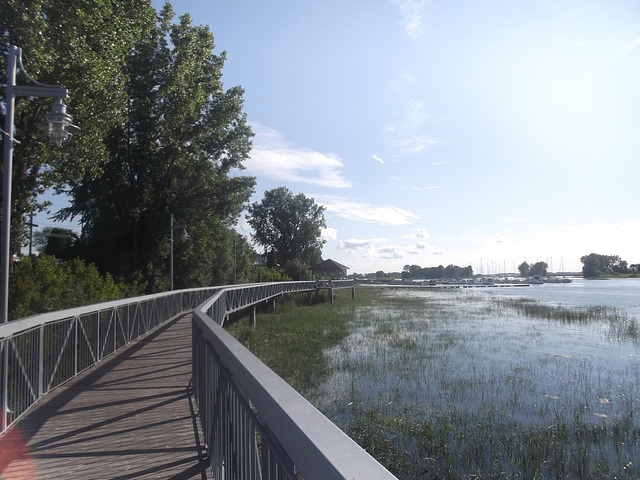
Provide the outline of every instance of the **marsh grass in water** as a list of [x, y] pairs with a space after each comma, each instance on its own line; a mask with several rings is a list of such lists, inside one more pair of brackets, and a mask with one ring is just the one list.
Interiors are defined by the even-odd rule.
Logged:
[[640, 351], [637, 322], [612, 309], [569, 309], [523, 300], [470, 292], [359, 288], [354, 302], [345, 290], [333, 306], [327, 303], [306, 307], [278, 307], [275, 315], [259, 315], [256, 330], [235, 332], [254, 351], [399, 478], [640, 478], [640, 419]]
[[[291, 294], [276, 299], [275, 311], [271, 312], [265, 307], [257, 313], [257, 328], [250, 328], [248, 317], [241, 315], [234, 316], [226, 329], [273, 370], [298, 391], [303, 392], [326, 377], [329, 372], [329, 363], [324, 354], [325, 350], [335, 345], [349, 334], [348, 325], [349, 313], [336, 314], [334, 307], [322, 295], [317, 302], [313, 296], [311, 304], [307, 304], [307, 294]], [[346, 300], [347, 294], [345, 290], [343, 297], [336, 295], [336, 304]]]

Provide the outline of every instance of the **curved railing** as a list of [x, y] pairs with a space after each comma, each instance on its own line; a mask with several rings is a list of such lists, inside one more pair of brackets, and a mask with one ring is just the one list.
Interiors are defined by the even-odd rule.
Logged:
[[353, 281], [333, 281], [325, 282], [292, 282], [239, 285], [168, 292], [39, 315], [0, 325], [0, 401], [4, 414], [0, 416], [2, 433], [45, 394], [176, 315], [193, 309], [193, 388], [215, 479], [297, 479], [299, 471], [305, 479], [347, 478], [352, 479], [390, 479], [394, 477], [279, 377], [224, 330], [222, 325], [231, 313], [268, 301], [285, 293], [317, 291], [323, 289], [353, 288]]
[[179, 313], [193, 309], [223, 287], [213, 287], [156, 294], [104, 303], [33, 316], [0, 325], [0, 405], [2, 409], [0, 416], [0, 434], [19, 418], [42, 396]]
[[250, 480], [297, 479], [300, 472], [305, 479], [395, 479], [390, 473], [278, 376], [221, 327], [230, 312], [249, 307], [284, 293], [296, 291], [309, 291], [318, 288], [354, 288], [351, 281], [334, 281], [327, 285], [320, 285], [315, 282], [294, 282], [287, 284], [247, 285], [224, 288], [193, 311], [193, 387], [211, 464], [212, 473], [216, 479], [245, 479]]

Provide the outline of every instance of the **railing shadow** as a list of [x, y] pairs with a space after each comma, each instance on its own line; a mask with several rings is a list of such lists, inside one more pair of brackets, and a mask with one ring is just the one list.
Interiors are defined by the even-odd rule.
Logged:
[[[15, 443], [17, 436], [28, 448], [14, 449], [12, 455], [0, 453], [0, 478], [11, 462], [24, 463], [62, 462], [71, 465], [92, 459], [113, 457], [112, 464], [120, 464], [137, 455], [149, 457], [145, 465], [138, 462], [124, 474], [125, 468], [110, 477], [123, 479], [156, 474], [170, 469], [173, 473], [166, 478], [184, 479], [206, 477], [208, 464], [206, 450], [202, 447], [190, 384], [190, 348], [188, 335], [180, 341], [186, 345], [179, 349], [174, 338], [164, 342], [161, 336], [170, 334], [179, 322], [189, 323], [188, 315], [183, 314], [171, 319], [101, 363], [67, 383], [64, 388], [58, 389], [45, 396], [0, 438], [0, 452], [9, 452], [8, 443]], [[185, 428], [185, 421], [193, 430], [193, 436], [189, 442], [174, 446], [167, 440], [159, 449], [147, 444], [146, 437], [149, 432], [164, 431], [167, 438], [171, 438], [171, 432]], [[179, 414], [166, 414], [164, 407], [179, 407]], [[59, 430], [51, 428], [50, 421], [60, 425]], [[93, 400], [89, 403], [80, 395], [88, 395]], [[154, 363], [142, 367], [142, 361]], [[177, 362], [170, 362], [170, 358], [178, 358]], [[105, 412], [112, 412], [111, 416], [105, 417]], [[160, 378], [162, 383], [151, 383]], [[178, 360], [185, 357], [188, 361]]]

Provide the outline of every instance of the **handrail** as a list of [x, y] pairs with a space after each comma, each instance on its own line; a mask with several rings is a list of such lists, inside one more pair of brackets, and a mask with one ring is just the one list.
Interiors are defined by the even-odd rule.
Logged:
[[[223, 288], [193, 311], [192, 355], [193, 389], [205, 437], [214, 478], [219, 479], [241, 478], [250, 480], [295, 479], [299, 471], [306, 480], [321, 479], [391, 479], [396, 478], [323, 415], [297, 392], [223, 329], [222, 325], [230, 312], [247, 307], [289, 291], [308, 291], [317, 289], [316, 282], [293, 282], [286, 284], [258, 284]], [[353, 281], [333, 281], [330, 288], [353, 288]]]
[[226, 479], [236, 478], [261, 480], [298, 478], [296, 473], [301, 472], [305, 479], [347, 478], [352, 479], [393, 479], [392, 475], [285, 382], [225, 331], [221, 326], [229, 314], [286, 293], [312, 291], [321, 288], [354, 288], [352, 281], [335, 281], [328, 282], [285, 282], [226, 286], [168, 292], [39, 315], [0, 325], [0, 401], [4, 414], [0, 416], [1, 434], [45, 394], [176, 315], [193, 309], [193, 388], [215, 478]]
[[44, 395], [179, 313], [190, 310], [224, 287], [209, 287], [161, 293], [86, 306], [32, 316], [0, 325], [0, 433], [4, 433], [7, 429]]

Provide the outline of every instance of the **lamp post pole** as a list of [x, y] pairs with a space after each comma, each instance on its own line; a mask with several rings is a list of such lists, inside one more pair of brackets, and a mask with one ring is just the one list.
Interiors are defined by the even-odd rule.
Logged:
[[174, 266], [173, 260], [174, 250], [174, 216], [172, 213], [170, 216], [170, 291], [173, 291], [174, 287], [174, 272], [173, 274]]
[[174, 287], [174, 229], [181, 229], [180, 239], [185, 240], [189, 237], [186, 231], [187, 226], [183, 224], [179, 224], [175, 223], [175, 219], [173, 213], [170, 216], [170, 291], [173, 291]]
[[10, 236], [11, 208], [13, 161], [12, 157], [13, 149], [13, 130], [15, 99], [14, 91], [16, 74], [17, 47], [10, 45], [8, 48], [6, 88], [6, 103], [4, 133], [4, 152], [3, 156], [4, 160], [3, 171], [3, 206], [2, 229], [2, 255], [1, 259], [2, 281], [2, 292], [1, 296], [2, 306], [2, 323], [8, 322], [8, 294], [10, 259]]
[[[27, 75], [21, 64], [21, 49], [13, 45], [7, 45], [7, 74], [5, 88], [5, 115], [3, 155], [3, 206], [2, 229], [1, 279], [1, 323], [6, 323], [8, 319], [8, 299], [9, 273], [11, 265], [10, 240], [13, 158], [15, 100], [16, 96], [35, 97], [56, 97], [57, 101], [51, 113], [46, 116], [48, 122], [44, 128], [55, 143], [61, 145], [69, 139], [72, 131], [77, 131], [78, 127], [72, 125], [72, 117], [68, 114], [62, 100], [68, 97], [68, 90], [62, 86], [40, 84]], [[16, 72], [18, 65], [30, 80], [39, 86], [28, 86], [16, 85]]]

